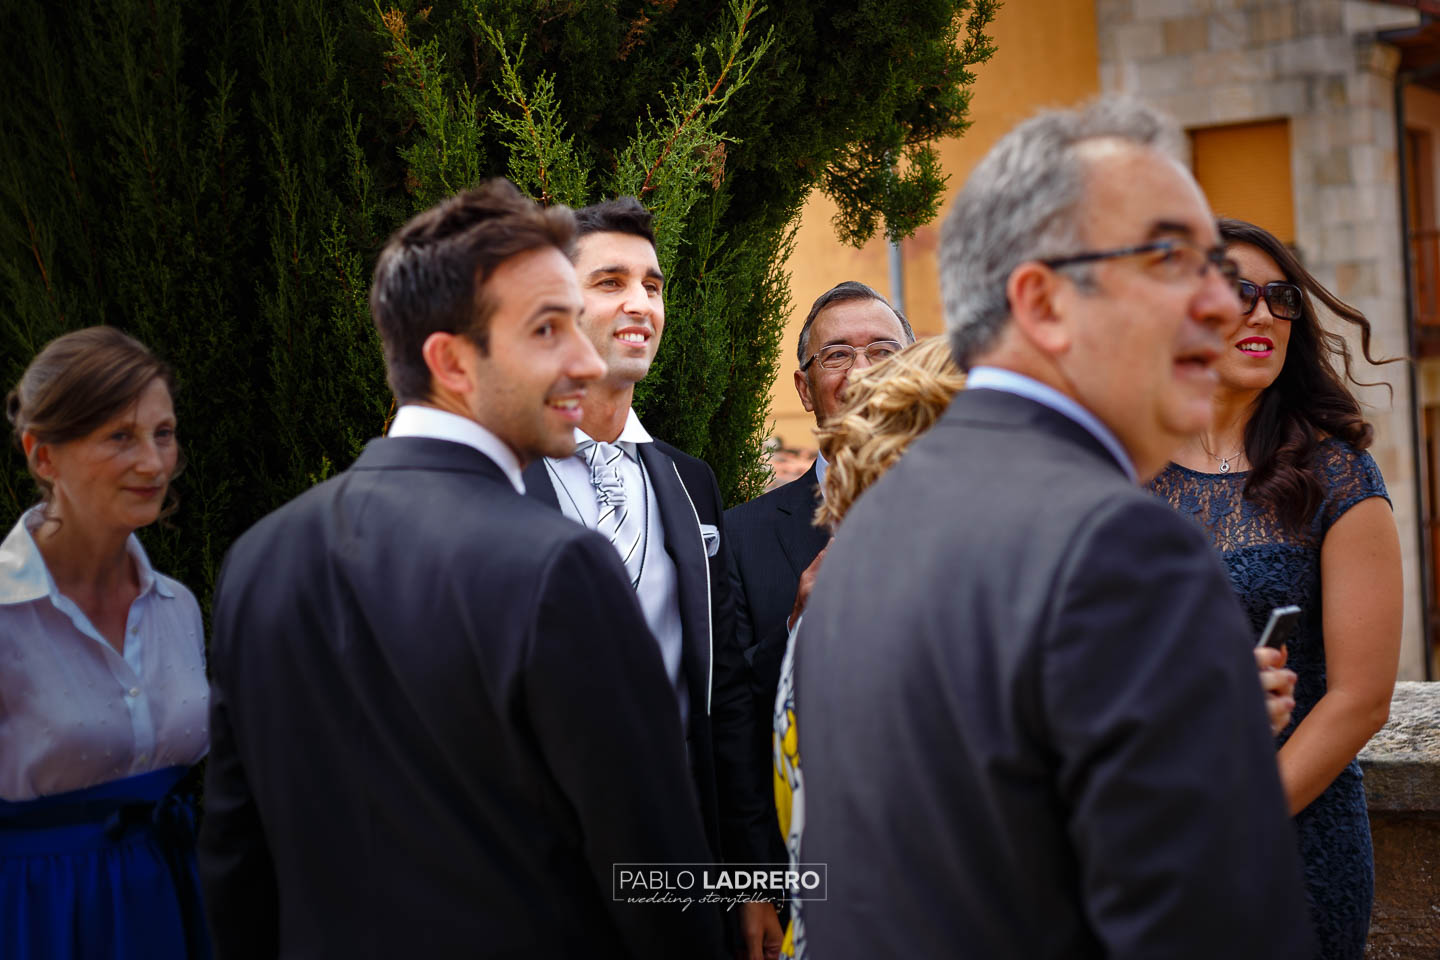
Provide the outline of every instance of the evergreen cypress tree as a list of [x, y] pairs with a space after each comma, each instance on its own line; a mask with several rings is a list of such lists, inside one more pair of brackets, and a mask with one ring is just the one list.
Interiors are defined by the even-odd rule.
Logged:
[[[228, 7], [200, 18], [176, 0], [80, 6], [63, 10], [40, 4], [11, 4], [7, 17], [12, 46], [4, 63], [6, 145], [0, 156], [3, 197], [0, 238], [7, 253], [0, 261], [0, 374], [9, 388], [42, 345], [70, 328], [110, 323], [159, 348], [176, 370], [179, 414], [203, 439], [184, 445], [187, 464], [180, 489], [185, 526], [158, 527], [148, 535], [161, 568], [179, 569], [200, 594], [208, 594], [218, 563], [247, 511], [248, 438], [253, 432], [255, 386], [247, 356], [256, 340], [242, 306], [249, 293], [254, 230], [244, 188], [247, 160], [238, 132], [237, 50], [233, 46]], [[9, 522], [35, 498], [17, 452], [4, 469], [3, 512]], [[198, 46], [209, 52], [203, 66], [187, 53]]]
[[[785, 266], [804, 196], [818, 186], [838, 203], [837, 234], [858, 245], [880, 231], [900, 239], [935, 216], [944, 183], [932, 144], [964, 130], [972, 67], [993, 52], [985, 33], [996, 0], [792, 0], [766, 8], [754, 0], [461, 0], [381, 6], [370, 0], [226, 0], [202, 6], [170, 0], [80, 0], [66, 5], [10, 4], [0, 14], [11, 49], [0, 70], [8, 95], [0, 104], [6, 139], [0, 151], [0, 370], [7, 389], [46, 340], [75, 327], [108, 322], [135, 334], [177, 368], [179, 429], [188, 464], [176, 486], [184, 504], [173, 525], [144, 533], [157, 565], [208, 597], [225, 547], [257, 518], [353, 459], [368, 438], [380, 434], [393, 407], [367, 305], [369, 273], [384, 238], [410, 214], [481, 178], [505, 174], [541, 202], [577, 205], [621, 193], [635, 193], [653, 210], [667, 278], [667, 336], [636, 401], [651, 431], [710, 461], [730, 502], [758, 494], [767, 475], [761, 454], [768, 398], [790, 301]], [[13, 519], [35, 496], [14, 450], [0, 468], [0, 514]]]

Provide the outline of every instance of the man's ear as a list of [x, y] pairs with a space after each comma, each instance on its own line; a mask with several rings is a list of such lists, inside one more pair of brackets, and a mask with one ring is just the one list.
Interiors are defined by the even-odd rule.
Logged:
[[814, 404], [810, 392], [807, 375], [798, 369], [794, 373], [794, 380], [796, 389], [804, 408], [808, 412], [814, 412]]
[[473, 365], [476, 347], [464, 337], [451, 333], [437, 332], [429, 335], [422, 345], [422, 357], [430, 373], [432, 393], [445, 392], [458, 395], [468, 395], [472, 389], [470, 370]]
[[1054, 357], [1066, 353], [1071, 345], [1072, 334], [1064, 304], [1065, 294], [1074, 292], [1061, 275], [1054, 270], [1034, 261], [1027, 261], [1014, 269], [1007, 280], [1007, 294], [1013, 323], [1018, 333], [1046, 355]]

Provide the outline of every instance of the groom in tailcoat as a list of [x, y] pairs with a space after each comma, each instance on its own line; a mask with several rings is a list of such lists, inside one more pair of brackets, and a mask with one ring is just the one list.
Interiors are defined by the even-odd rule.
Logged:
[[506, 181], [492, 181], [417, 216], [391, 237], [376, 266], [370, 303], [399, 407], [388, 436], [371, 442], [352, 467], [261, 520], [231, 548], [216, 591], [212, 649], [211, 741], [198, 857], [217, 957], [715, 957], [721, 918], [708, 909], [616, 902], [612, 890], [615, 863], [704, 862], [710, 858], [669, 677], [620, 560], [608, 541], [524, 497], [523, 466], [548, 454], [568, 454], [591, 387], [605, 369], [577, 322], [583, 304], [571, 261], [574, 221], [568, 208], [539, 209]]
[[796, 720], [806, 803], [801, 860], [828, 864], [827, 899], [800, 903], [810, 956], [829, 960], [891, 956], [1257, 960], [1314, 956], [1293, 827], [1288, 816], [1251, 648], [1254, 640], [1222, 565], [1199, 527], [1135, 484], [1160, 470], [1177, 444], [1209, 423], [1220, 327], [1239, 323], [1234, 264], [1224, 259], [1213, 217], [1193, 177], [1176, 158], [1178, 133], [1168, 121], [1134, 103], [1100, 100], [1080, 110], [1042, 113], [1006, 135], [977, 167], [949, 214], [939, 252], [946, 321], [969, 382], [939, 422], [851, 509], [822, 566], [796, 642]]
[[[735, 640], [722, 502], [715, 476], [707, 464], [650, 435], [631, 406], [636, 384], [646, 376], [660, 344], [665, 324], [665, 278], [657, 259], [651, 214], [633, 197], [622, 197], [578, 210], [576, 269], [585, 307], [580, 322], [607, 367], [605, 374], [589, 387], [583, 420], [575, 427], [571, 448], [533, 462], [524, 473], [528, 496], [601, 533], [619, 554], [663, 661], [674, 696], [663, 720], [680, 719], [694, 784], [714, 861], [769, 862], [743, 846], [745, 824], [753, 822], [768, 800], [744, 764], [746, 744], [754, 740], [743, 656]], [[736, 913], [746, 915], [756, 907], [745, 904]]]

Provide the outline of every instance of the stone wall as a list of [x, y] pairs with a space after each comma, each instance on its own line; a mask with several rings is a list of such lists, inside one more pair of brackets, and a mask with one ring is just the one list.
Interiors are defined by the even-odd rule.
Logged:
[[[1377, 356], [1404, 356], [1408, 352], [1393, 97], [1397, 52], [1375, 40], [1376, 31], [1413, 24], [1416, 11], [1354, 0], [1096, 0], [1102, 89], [1141, 97], [1173, 115], [1186, 129], [1285, 118], [1289, 120], [1297, 246], [1307, 267], [1336, 294], [1364, 312], [1372, 323]], [[1384, 381], [1390, 386], [1359, 389], [1378, 431], [1373, 453], [1387, 482], [1401, 536], [1407, 604], [1400, 677], [1413, 680], [1424, 677], [1417, 493], [1412, 456], [1415, 421], [1405, 368], [1398, 364], [1360, 370], [1360, 379]]]
[[1376, 898], [1366, 956], [1388, 960], [1432, 960], [1440, 955], [1440, 683], [1398, 683], [1388, 724], [1359, 755], [1365, 779], [1375, 857]]

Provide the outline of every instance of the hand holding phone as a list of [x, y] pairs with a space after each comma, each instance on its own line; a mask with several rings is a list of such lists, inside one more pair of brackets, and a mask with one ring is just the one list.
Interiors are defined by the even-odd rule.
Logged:
[[1299, 606], [1291, 605], [1272, 609], [1269, 619], [1256, 646], [1280, 649], [1288, 644], [1301, 618], [1302, 610]]

